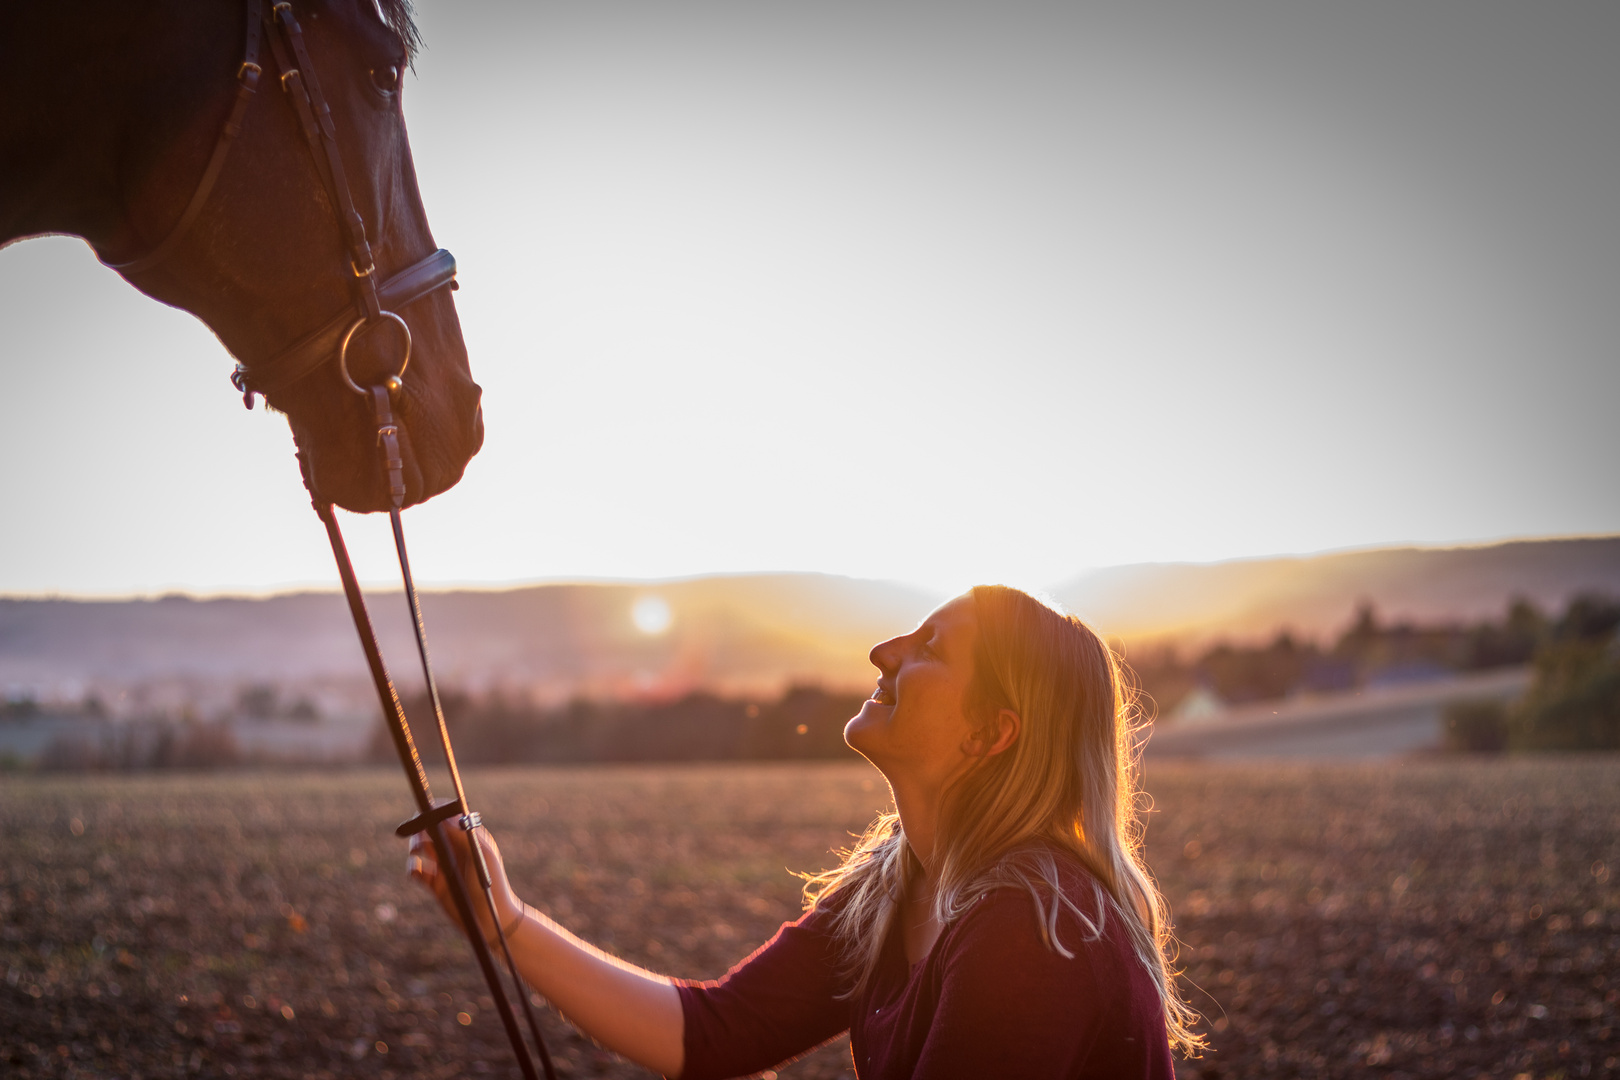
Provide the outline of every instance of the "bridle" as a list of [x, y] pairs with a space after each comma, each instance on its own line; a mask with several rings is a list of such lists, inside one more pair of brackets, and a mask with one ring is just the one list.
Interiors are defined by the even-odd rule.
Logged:
[[[393, 403], [401, 392], [411, 350], [410, 328], [395, 311], [447, 285], [454, 288], [455, 260], [441, 248], [379, 284], [363, 217], [356, 208], [338, 150], [336, 129], [290, 0], [276, 0], [266, 15], [263, 0], [246, 0], [246, 43], [234, 103], [196, 189], [169, 234], [147, 254], [121, 262], [102, 261], [127, 277], [150, 269], [168, 257], [201, 213], [241, 127], [263, 70], [258, 62], [261, 39], [267, 37], [285, 90], [292, 102], [342, 231], [355, 302], [265, 361], [238, 364], [231, 379], [251, 410], [254, 394], [267, 395], [290, 386], [335, 359], [342, 382], [352, 391], [370, 399], [376, 424], [377, 444], [389, 487], [391, 524], [417, 647], [454, 793], [451, 799], [435, 801], [409, 725], [382, 657], [332, 504], [319, 496], [304, 453], [299, 452], [300, 467], [315, 510], [326, 528], [347, 600], [385, 718], [419, 812], [395, 831], [402, 837], [425, 831], [432, 841], [448, 887], [525, 1079], [539, 1079], [490, 949], [479, 930], [462, 873], [444, 831], [451, 817], [468, 833], [473, 860], [504, 959], [547, 1080], [556, 1076], [526, 987], [519, 976], [494, 902], [492, 877], [475, 831], [482, 826], [481, 816], [469, 808], [428, 655], [420, 603], [409, 565], [401, 518], [406, 491]], [[357, 385], [347, 367], [347, 353], [356, 334], [368, 325], [388, 320], [402, 331], [403, 345], [397, 370], [369, 388]]]
[[263, 70], [259, 62], [261, 43], [267, 37], [284, 89], [292, 103], [323, 184], [335, 210], [347, 257], [354, 303], [265, 360], [239, 362], [231, 378], [250, 409], [255, 395], [267, 396], [294, 385], [335, 358], [343, 384], [359, 395], [368, 393], [352, 379], [347, 366], [348, 347], [358, 331], [370, 323], [387, 320], [399, 328], [404, 344], [395, 378], [402, 377], [411, 357], [410, 331], [397, 311], [445, 286], [455, 289], [456, 263], [450, 252], [440, 248], [377, 284], [377, 270], [363, 218], [355, 206], [338, 147], [336, 129], [304, 41], [303, 32], [288, 0], [277, 0], [266, 14], [263, 0], [247, 0], [246, 41], [232, 106], [193, 194], [164, 238], [146, 254], [116, 262], [97, 252], [104, 264], [128, 277], [150, 270], [172, 255], [204, 209], [255, 96]]

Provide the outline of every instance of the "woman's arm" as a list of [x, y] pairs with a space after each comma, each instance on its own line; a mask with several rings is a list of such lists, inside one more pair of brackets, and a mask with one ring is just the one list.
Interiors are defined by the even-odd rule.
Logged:
[[[586, 943], [517, 898], [510, 885], [496, 845], [485, 829], [475, 830], [490, 869], [497, 911], [515, 962], [524, 980], [553, 1004], [575, 1026], [602, 1045], [668, 1077], [678, 1077], [684, 1068], [684, 1019], [680, 996], [670, 979], [617, 959]], [[412, 838], [408, 865], [410, 874], [429, 887], [453, 921], [459, 922], [433, 846], [423, 833]], [[465, 832], [450, 826], [445, 829], [467, 886], [480, 929], [493, 948], [498, 948]]]

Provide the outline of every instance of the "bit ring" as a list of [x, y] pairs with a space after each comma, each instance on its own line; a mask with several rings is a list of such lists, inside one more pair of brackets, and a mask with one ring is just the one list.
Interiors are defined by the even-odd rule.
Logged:
[[[347, 370], [346, 356], [352, 340], [357, 331], [371, 320], [363, 316], [353, 322], [343, 336], [339, 351], [338, 362], [340, 376], [348, 387], [357, 394], [364, 396], [367, 392], [355, 383]], [[389, 319], [397, 323], [404, 335], [405, 345], [404, 355], [397, 371], [391, 378], [398, 381], [403, 375], [411, 359], [412, 339], [408, 325], [400, 316], [393, 312], [387, 310], [380, 312], [379, 318]]]

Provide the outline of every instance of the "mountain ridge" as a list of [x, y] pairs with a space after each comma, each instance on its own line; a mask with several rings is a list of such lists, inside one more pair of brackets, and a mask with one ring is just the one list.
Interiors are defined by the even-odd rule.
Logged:
[[[601, 698], [669, 697], [700, 689], [736, 694], [772, 694], [795, 682], [844, 689], [869, 685], [873, 671], [866, 657], [872, 643], [909, 630], [940, 598], [919, 587], [823, 574], [720, 575], [651, 582], [597, 582], [427, 591], [422, 598], [435, 665], [446, 685], [552, 703], [578, 696]], [[1286, 627], [1297, 635], [1326, 639], [1344, 629], [1361, 603], [1373, 603], [1384, 621], [1445, 622], [1498, 616], [1514, 596], [1554, 609], [1580, 590], [1620, 594], [1620, 535], [1442, 548], [1399, 547], [1203, 564], [1137, 564], [1080, 574], [1049, 594], [1104, 633], [1136, 641], [1261, 637]], [[336, 695], [361, 709], [368, 693], [363, 660], [340, 593], [307, 590], [266, 597], [164, 597], [134, 599], [0, 598], [0, 696], [66, 702], [92, 694], [114, 697], [133, 686], [161, 687], [114, 709], [177, 708], [178, 701], [228, 705], [244, 686], [270, 683], [301, 693]], [[402, 686], [411, 685], [412, 640], [405, 606], [398, 591], [371, 593], [369, 606], [386, 654], [394, 658]], [[667, 606], [670, 626], [659, 634], [637, 629], [632, 608], [650, 596]]]
[[1511, 600], [1523, 597], [1550, 611], [1581, 590], [1620, 595], [1620, 535], [1529, 540], [1450, 547], [1396, 546], [1308, 555], [1267, 557], [1206, 564], [1184, 563], [1133, 564], [1080, 574], [1052, 590], [1053, 597], [1102, 631], [1133, 640], [1160, 639], [1200, 642], [1218, 637], [1247, 638], [1272, 635], [1283, 628], [1303, 637], [1326, 638], [1348, 627], [1361, 603], [1370, 603], [1384, 620], [1423, 622], [1468, 621], [1500, 615]]

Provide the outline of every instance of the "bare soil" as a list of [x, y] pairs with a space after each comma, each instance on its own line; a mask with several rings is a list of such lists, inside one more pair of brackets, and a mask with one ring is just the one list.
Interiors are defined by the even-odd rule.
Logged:
[[[1151, 763], [1148, 859], [1174, 909], [1189, 997], [1205, 1016], [1211, 1052], [1177, 1065], [1181, 1077], [1620, 1077], [1620, 759], [1446, 760], [1330, 767]], [[8, 778], [0, 782], [0, 1073], [10, 1077], [431, 1077], [516, 1075], [504, 1037], [466, 946], [403, 871], [404, 847], [391, 830], [411, 809], [396, 773], [370, 772], [98, 778]], [[818, 868], [887, 801], [880, 779], [865, 765], [784, 765], [482, 770], [469, 775], [470, 793], [501, 841], [520, 892], [582, 934], [633, 961], [686, 977], [716, 977], [798, 912], [798, 882], [787, 871]], [[649, 1075], [596, 1048], [547, 1012], [548, 1039], [563, 1076], [635, 1077]], [[781, 1077], [823, 1080], [850, 1074], [846, 1047], [836, 1043], [780, 1070]]]

